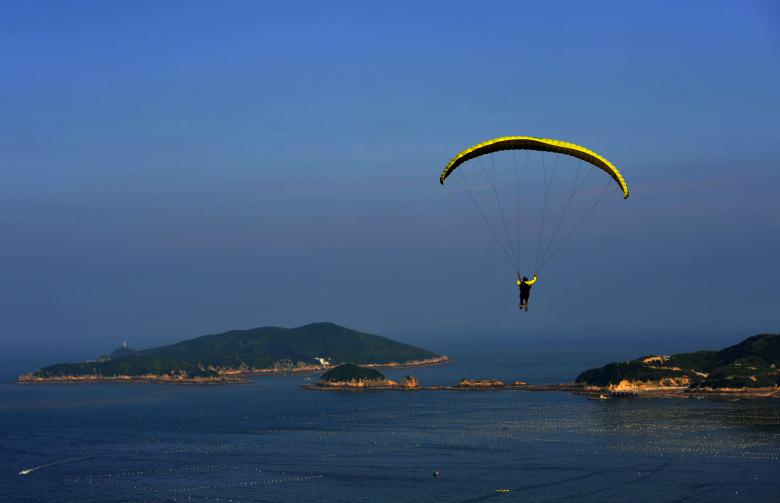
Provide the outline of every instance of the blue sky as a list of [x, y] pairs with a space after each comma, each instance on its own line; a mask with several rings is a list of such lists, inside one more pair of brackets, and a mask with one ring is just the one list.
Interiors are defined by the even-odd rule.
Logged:
[[[780, 199], [776, 195], [780, 177], [780, 9], [772, 2], [495, 2], [479, 9], [471, 2], [227, 2], [0, 2], [0, 271], [0, 314], [3, 345], [18, 353], [48, 352], [75, 358], [114, 347], [125, 338], [138, 348], [233, 328], [329, 321], [435, 347], [455, 338], [570, 340], [601, 333], [625, 341], [635, 336], [710, 334], [738, 339], [761, 331], [780, 331]], [[631, 199], [590, 220], [540, 280], [529, 315], [517, 314], [514, 289], [499, 251], [467, 201], [439, 187], [437, 176], [452, 154], [474, 142], [508, 133], [552, 137], [590, 146], [620, 166], [632, 188]]]

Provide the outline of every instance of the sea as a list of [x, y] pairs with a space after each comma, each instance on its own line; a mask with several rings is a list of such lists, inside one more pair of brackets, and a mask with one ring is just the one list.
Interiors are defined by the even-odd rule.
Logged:
[[[0, 384], [0, 502], [379, 502], [574, 501], [645, 502], [780, 501], [780, 400], [648, 399], [643, 398], [596, 401], [563, 392], [486, 391], [309, 391], [300, 386], [317, 380], [317, 373], [257, 377], [243, 385], [179, 385], [112, 383], [40, 385]], [[582, 351], [553, 364], [552, 352], [514, 355], [502, 351], [482, 352], [475, 348], [456, 353], [451, 363], [434, 367], [385, 370], [390, 379], [412, 373], [424, 384], [452, 384], [462, 377], [551, 382], [572, 381], [585, 361]]]

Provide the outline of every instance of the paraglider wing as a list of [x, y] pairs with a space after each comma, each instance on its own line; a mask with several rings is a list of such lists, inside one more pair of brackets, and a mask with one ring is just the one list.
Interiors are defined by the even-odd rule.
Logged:
[[525, 136], [509, 136], [492, 139], [475, 145], [457, 154], [448, 164], [440, 176], [440, 183], [443, 185], [448, 176], [461, 164], [473, 158], [503, 150], [526, 150], [547, 151], [576, 157], [597, 167], [609, 174], [622, 190], [624, 199], [628, 197], [629, 191], [621, 173], [607, 159], [592, 151], [576, 144], [558, 140]]

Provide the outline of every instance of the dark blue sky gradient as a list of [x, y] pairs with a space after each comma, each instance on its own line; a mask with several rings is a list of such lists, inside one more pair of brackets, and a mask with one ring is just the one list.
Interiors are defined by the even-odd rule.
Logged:
[[[780, 196], [780, 9], [772, 2], [510, 2], [479, 7], [471, 2], [3, 2], [0, 6], [0, 311], [2, 346], [14, 354], [83, 358], [116, 346], [123, 339], [140, 348], [227, 329], [327, 320], [439, 349], [456, 339], [563, 341], [599, 335], [623, 340], [631, 357], [631, 337], [744, 337], [760, 331], [780, 331]], [[517, 313], [511, 275], [470, 203], [437, 185], [438, 173], [457, 150], [484, 139], [509, 133], [560, 138], [594, 148], [620, 166], [632, 188], [631, 198], [590, 220], [540, 280], [529, 315]]]

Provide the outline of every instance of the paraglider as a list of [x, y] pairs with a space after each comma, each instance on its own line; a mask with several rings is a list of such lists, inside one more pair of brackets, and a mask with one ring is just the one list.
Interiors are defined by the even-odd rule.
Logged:
[[629, 191], [621, 173], [607, 160], [598, 154], [581, 146], [571, 143], [558, 140], [525, 136], [508, 136], [489, 140], [476, 145], [465, 150], [456, 155], [448, 164], [440, 177], [440, 184], [443, 185], [448, 176], [459, 166], [470, 159], [491, 153], [506, 150], [530, 150], [554, 152], [579, 158], [603, 170], [613, 178], [623, 192], [624, 198], [628, 198]]
[[[628, 198], [629, 190], [622, 173], [607, 159], [594, 151], [573, 143], [554, 139], [525, 136], [506, 136], [488, 140], [472, 146], [458, 153], [446, 166], [439, 179], [442, 186], [457, 170], [465, 190], [517, 275], [516, 284], [520, 292], [520, 309], [527, 311], [531, 288], [536, 283], [538, 273], [542, 272], [574, 233], [593, 212], [612, 192], [621, 193], [623, 200]], [[562, 198], [562, 206], [555, 226], [547, 226], [546, 220], [552, 210], [550, 206], [558, 165], [562, 162], [575, 163], [574, 167], [565, 171], [573, 178], [568, 195]], [[519, 273], [524, 258], [520, 247], [532, 242], [534, 233], [538, 236], [536, 240], [533, 278], [529, 279]], [[503, 183], [499, 181], [501, 169], [496, 170], [496, 157], [506, 150], [511, 156], [513, 170], [503, 170], [511, 175], [514, 171], [514, 183]], [[537, 179], [541, 173], [542, 190], [535, 190], [523, 181], [531, 161], [531, 152], [538, 152], [540, 162], [536, 164]], [[477, 187], [468, 185], [464, 171], [464, 164], [475, 160], [487, 183]], [[508, 189], [514, 193], [516, 212], [516, 225], [510, 226], [500, 192]], [[521, 209], [527, 203], [523, 201], [534, 195], [540, 199], [541, 216], [538, 220], [538, 233], [534, 232], [535, 222], [529, 216], [531, 212]], [[592, 204], [587, 204], [579, 211], [580, 217], [567, 220], [567, 216], [576, 215], [576, 195], [589, 192], [596, 200]], [[495, 201], [497, 222], [489, 217], [489, 213], [480, 202], [480, 193]], [[594, 178], [603, 180], [601, 188], [583, 189], [594, 170], [602, 175]], [[521, 172], [516, 152], [524, 150], [526, 158]], [[517, 236], [514, 242], [511, 237], [510, 227], [516, 227]], [[487, 168], [483, 163], [483, 158], [490, 160]]]
[[530, 296], [531, 287], [536, 283], [538, 274], [534, 273], [532, 281], [525, 276], [521, 277], [519, 271], [516, 283], [519, 289], [520, 297], [520, 302], [519, 306], [521, 310], [528, 311], [528, 304]]

